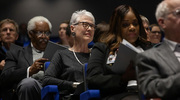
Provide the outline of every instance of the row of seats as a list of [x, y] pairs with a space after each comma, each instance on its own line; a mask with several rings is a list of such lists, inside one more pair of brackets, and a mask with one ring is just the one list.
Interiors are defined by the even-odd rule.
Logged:
[[[49, 99], [53, 97], [54, 99], [55, 100], [59, 100], [60, 95], [59, 94], [58, 86], [56, 85], [48, 85], [44, 87], [41, 91], [41, 100], [51, 100]], [[100, 98], [100, 91], [98, 90], [88, 90], [80, 94], [80, 100], [89, 100], [91, 98]], [[46, 62], [45, 65], [45, 69], [47, 69], [50, 63], [51, 62]], [[85, 65], [85, 73], [87, 69], [87, 62]]]
[[[44, 87], [41, 91], [41, 100], [52, 100], [49, 98], [54, 98], [54, 100], [59, 100], [60, 95], [59, 94], [58, 86], [56, 85], [48, 85]], [[100, 90], [91, 90], [87, 89], [86, 91], [80, 94], [80, 100], [88, 100], [94, 98], [100, 98]], [[162, 100], [158, 98], [156, 98], [146, 99], [144, 95], [141, 94], [141, 100]], [[45, 69], [47, 69], [50, 63], [51, 62], [46, 62], [45, 65]], [[84, 71], [85, 69], [85, 74], [86, 76], [87, 66], [88, 65], [86, 62], [85, 66]]]

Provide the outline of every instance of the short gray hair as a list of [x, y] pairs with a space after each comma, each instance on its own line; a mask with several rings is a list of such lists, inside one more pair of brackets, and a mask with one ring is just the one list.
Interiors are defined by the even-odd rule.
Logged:
[[141, 19], [143, 23], [148, 23], [146, 24], [150, 25], [148, 18], [142, 15], [140, 15]]
[[33, 17], [33, 18], [29, 20], [27, 28], [28, 32], [36, 28], [36, 27], [35, 23], [38, 22], [44, 21], [44, 22], [48, 23], [50, 30], [51, 32], [52, 28], [52, 25], [48, 19], [42, 16], [37, 16]]
[[155, 15], [156, 17], [157, 22], [160, 17], [161, 17], [165, 18], [168, 12], [169, 12], [169, 8], [167, 2], [163, 1], [159, 4], [158, 5], [156, 9]]
[[75, 24], [79, 21], [81, 16], [87, 16], [92, 18], [93, 20], [94, 25], [95, 23], [95, 19], [91, 12], [84, 10], [78, 10], [80, 11], [76, 11], [72, 14], [70, 22], [70, 25]]

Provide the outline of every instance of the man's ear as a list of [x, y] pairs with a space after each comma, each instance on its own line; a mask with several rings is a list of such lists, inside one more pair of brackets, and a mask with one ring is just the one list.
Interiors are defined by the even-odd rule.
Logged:
[[159, 18], [158, 20], [158, 24], [164, 29], [166, 26], [164, 18]]

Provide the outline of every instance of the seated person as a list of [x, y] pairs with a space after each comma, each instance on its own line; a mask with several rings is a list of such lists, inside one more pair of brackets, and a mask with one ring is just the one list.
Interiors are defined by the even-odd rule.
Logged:
[[[5, 19], [1, 21], [0, 22], [0, 76], [1, 74], [1, 73], [4, 67], [5, 63], [6, 54], [7, 50], [9, 50], [11, 43], [17, 43], [16, 40], [17, 40], [19, 35], [18, 32], [18, 24], [13, 20], [9, 19]], [[0, 86], [0, 98], [1, 96], [1, 84]]]
[[105, 34], [106, 34], [107, 31], [108, 33], [109, 28], [109, 24], [103, 21], [101, 23], [97, 24], [96, 29], [94, 35], [93, 42], [95, 43], [100, 41], [100, 37]]
[[73, 40], [73, 39], [71, 35], [70, 34], [70, 33], [69, 29], [70, 31], [69, 26], [69, 21], [65, 21], [61, 23], [59, 27], [59, 35], [60, 41], [57, 43], [68, 47], [72, 47], [73, 43], [72, 44]]
[[151, 47], [151, 43], [147, 41], [146, 40], [146, 34], [142, 24], [141, 18], [136, 10], [130, 6], [126, 5], [120, 5], [114, 10], [109, 23], [110, 27], [110, 28], [107, 34], [100, 38], [104, 41], [100, 41], [103, 43], [95, 43], [94, 47], [92, 49], [91, 56], [88, 62], [87, 73], [87, 78], [88, 88], [91, 89], [99, 89], [101, 94], [101, 99], [106, 100], [137, 100], [139, 99], [136, 79], [135, 66], [133, 66], [133, 64], [128, 65], [126, 70], [122, 70], [120, 64], [119, 67], [122, 71], [122, 73], [117, 74], [111, 70], [111, 69], [116, 58], [119, 46], [123, 39], [127, 40], [130, 43], [135, 47], [137, 48], [139, 52], [142, 52], [147, 49]]
[[136, 63], [137, 63], [138, 72], [137, 79], [138, 77], [139, 87], [140, 91], [144, 94], [146, 98], [159, 98], [162, 100], [180, 100], [180, 94], [179, 96], [180, 91], [179, 87], [180, 87], [180, 58], [180, 27], [179, 29], [180, 23], [180, 0], [164, 0], [157, 6], [156, 13], [156, 18], [159, 25], [164, 31], [165, 37], [162, 42], [155, 47], [142, 53], [138, 54]]
[[18, 33], [18, 24], [13, 20], [9, 19], [5, 19], [1, 21], [0, 24], [0, 42], [1, 40], [0, 45], [0, 75], [1, 73], [1, 72], [5, 64], [5, 59], [7, 50], [9, 50], [10, 46], [11, 43], [15, 43], [18, 38], [19, 34]]
[[41, 82], [44, 75], [43, 68], [44, 62], [48, 60], [48, 59], [42, 57], [44, 53], [44, 51], [49, 40], [49, 37], [51, 33], [52, 26], [48, 19], [42, 16], [36, 16], [31, 19], [28, 23], [28, 27], [27, 27], [29, 38], [30, 36], [31, 42], [28, 46], [23, 48], [13, 44], [12, 43], [10, 49], [7, 53], [6, 63], [1, 75], [0, 78], [3, 88], [3, 92], [2, 99], [5, 100], [17, 100], [15, 99], [22, 100], [40, 100], [41, 98], [41, 87], [42, 89]]
[[151, 24], [149, 28], [150, 30], [149, 34], [149, 38], [151, 43], [156, 44], [160, 43], [162, 38], [162, 32], [160, 26], [159, 26], [156, 24]]
[[71, 93], [72, 94], [73, 94], [78, 85], [84, 80], [83, 77], [83, 70], [84, 64], [88, 62], [90, 55], [90, 51], [88, 47], [88, 43], [92, 41], [93, 39], [95, 27], [95, 20], [93, 15], [89, 12], [85, 10], [81, 10], [79, 11], [75, 11], [72, 15], [70, 22], [70, 26], [72, 35], [74, 39], [74, 43], [72, 47], [64, 50], [58, 50], [53, 57], [49, 66], [45, 72], [45, 76], [43, 80], [43, 86], [50, 85], [58, 85], [58, 87], [60, 91], [60, 98], [63, 99], [72, 98], [74, 100], [79, 100], [79, 95], [75, 96], [74, 94], [71, 98]]
[[150, 23], [147, 17], [146, 17], [142, 15], [140, 15], [140, 16], [142, 20], [143, 25], [147, 36], [147, 41], [150, 41], [149, 33], [150, 31], [149, 27]]

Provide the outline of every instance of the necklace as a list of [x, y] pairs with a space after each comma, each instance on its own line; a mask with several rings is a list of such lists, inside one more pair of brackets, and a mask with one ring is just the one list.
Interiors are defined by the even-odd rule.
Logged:
[[83, 66], [84, 66], [84, 63], [83, 65], [77, 57], [74, 51], [75, 50], [72, 50], [74, 55], [76, 59], [79, 63], [80, 64]]

